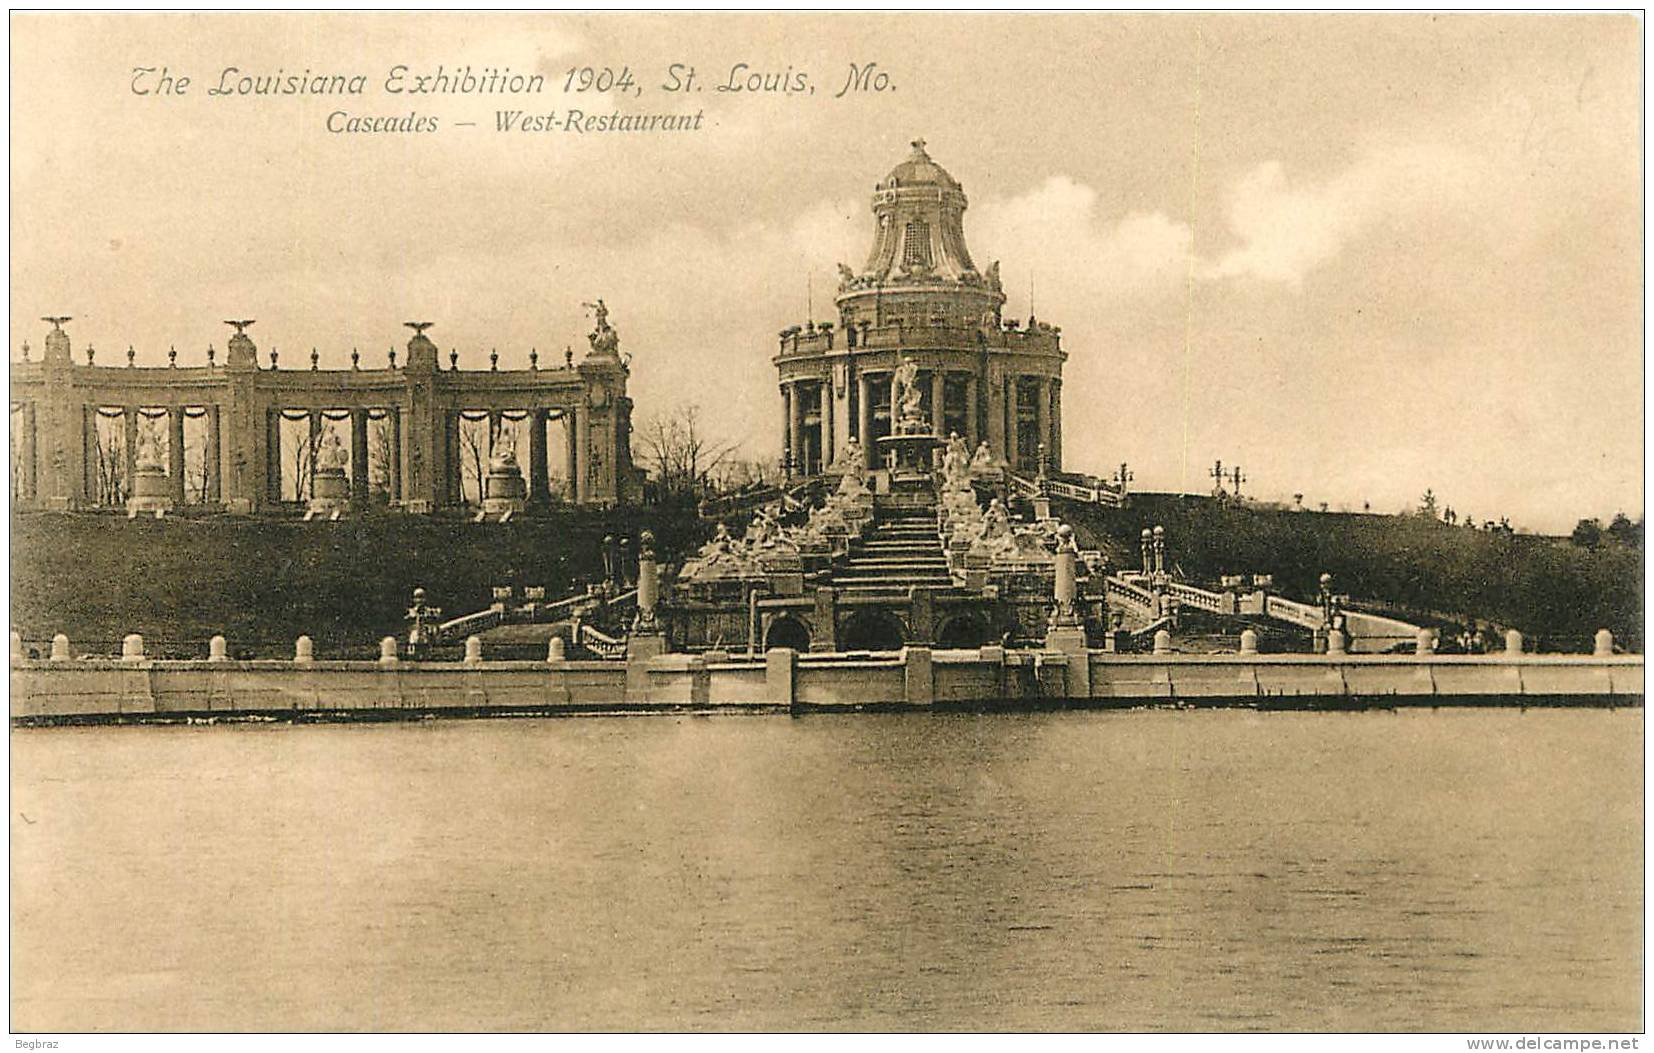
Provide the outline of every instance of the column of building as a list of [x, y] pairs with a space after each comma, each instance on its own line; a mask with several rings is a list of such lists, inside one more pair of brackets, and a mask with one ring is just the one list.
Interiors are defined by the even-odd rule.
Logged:
[[535, 407], [529, 411], [530, 430], [528, 486], [530, 501], [542, 505], [550, 502], [546, 427], [547, 421], [545, 408]]
[[931, 371], [930, 383], [931, 391], [931, 414], [932, 434], [945, 437], [945, 371], [939, 368]]
[[353, 408], [351, 412], [351, 440], [350, 463], [351, 501], [359, 509], [365, 509], [369, 501], [369, 414], [367, 408]]
[[826, 376], [821, 382], [819, 396], [819, 447], [821, 460], [820, 469], [824, 471], [831, 466], [834, 460], [833, 451], [833, 433], [832, 386], [831, 376]]
[[185, 459], [184, 436], [185, 408], [181, 405], [168, 407], [169, 441], [168, 469], [170, 492], [175, 507], [181, 507], [186, 501], [185, 476]]

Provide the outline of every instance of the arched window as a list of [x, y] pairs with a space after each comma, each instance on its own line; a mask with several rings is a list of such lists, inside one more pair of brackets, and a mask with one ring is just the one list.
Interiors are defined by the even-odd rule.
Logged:
[[906, 225], [904, 238], [903, 261], [905, 267], [930, 267], [932, 263], [929, 226], [924, 220], [912, 220]]

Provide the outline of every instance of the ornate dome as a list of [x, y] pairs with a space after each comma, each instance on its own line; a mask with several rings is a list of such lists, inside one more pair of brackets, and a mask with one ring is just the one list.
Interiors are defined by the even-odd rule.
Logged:
[[891, 170], [885, 180], [878, 185], [878, 189], [886, 189], [901, 186], [918, 186], [931, 185], [957, 189], [960, 185], [947, 171], [933, 161], [925, 151], [925, 140], [919, 139], [912, 142], [912, 152], [908, 158]]

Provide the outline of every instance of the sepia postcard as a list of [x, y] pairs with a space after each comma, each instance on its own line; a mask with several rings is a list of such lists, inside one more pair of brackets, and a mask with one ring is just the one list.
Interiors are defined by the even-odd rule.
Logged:
[[1245, 1031], [1386, 1048], [1425, 1033], [1459, 1049], [1636, 1050], [1646, 1027], [1644, 625], [1644, 13], [16, 12], [10, 13], [9, 1024], [17, 1049], [67, 1049], [101, 1036], [230, 1034], [1108, 1032], [1223, 1046]]

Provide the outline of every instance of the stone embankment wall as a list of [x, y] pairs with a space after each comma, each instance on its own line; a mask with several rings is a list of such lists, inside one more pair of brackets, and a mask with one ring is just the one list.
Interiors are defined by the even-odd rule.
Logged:
[[1641, 656], [1547, 656], [1517, 653], [1485, 656], [1299, 655], [1121, 655], [1092, 651], [933, 650], [919, 647], [882, 655], [801, 655], [785, 648], [750, 657], [670, 654], [619, 661], [483, 661], [476, 647], [464, 662], [354, 661], [171, 661], [144, 658], [139, 654], [123, 659], [12, 660], [11, 717], [19, 723], [257, 715], [297, 718], [345, 715], [357, 717], [675, 710], [756, 710], [959, 705], [1014, 709], [1045, 705], [1126, 706], [1147, 704], [1236, 705], [1290, 708], [1464, 704], [1641, 705], [1645, 664]]

